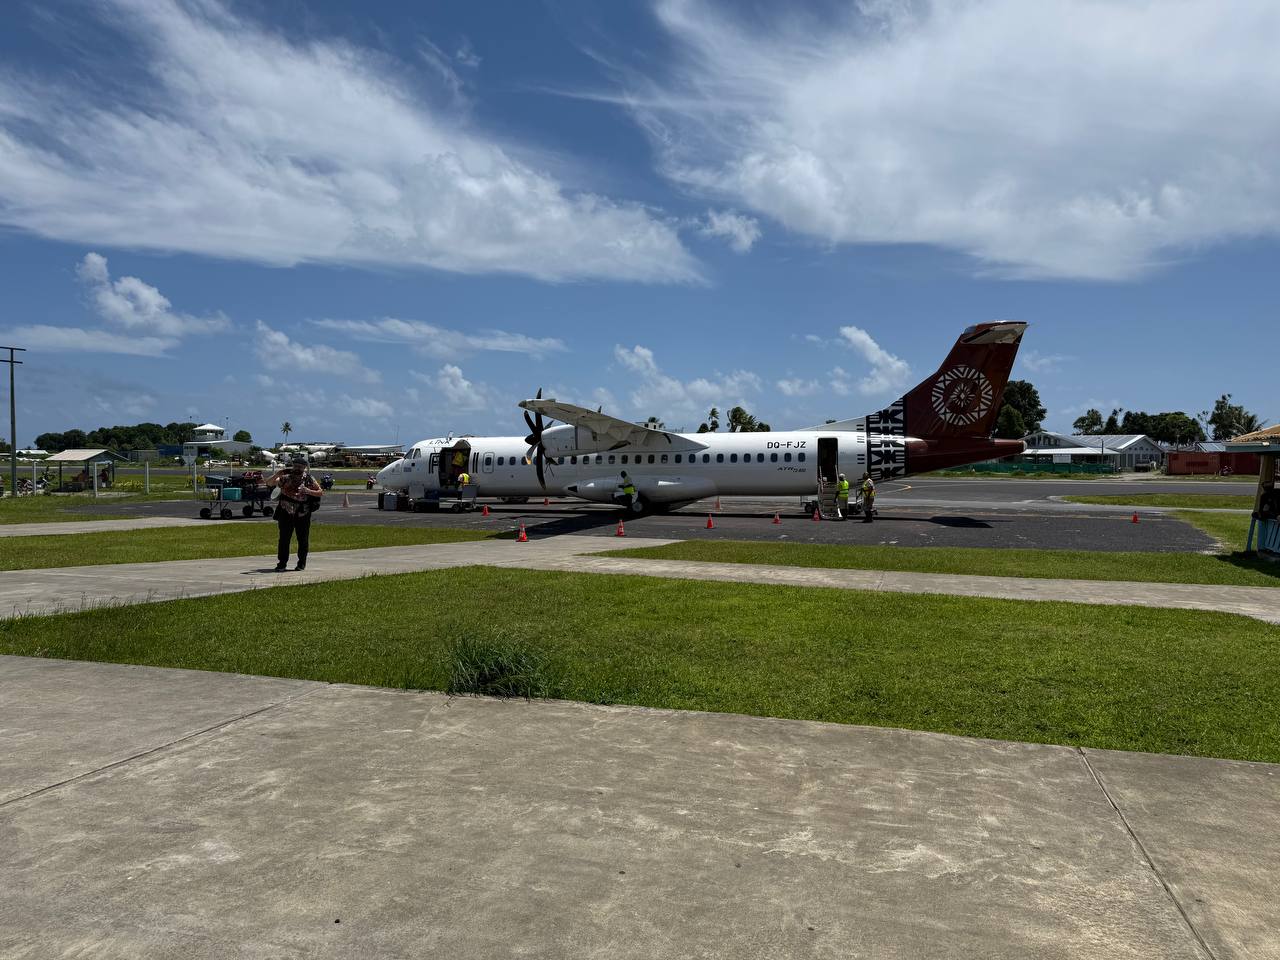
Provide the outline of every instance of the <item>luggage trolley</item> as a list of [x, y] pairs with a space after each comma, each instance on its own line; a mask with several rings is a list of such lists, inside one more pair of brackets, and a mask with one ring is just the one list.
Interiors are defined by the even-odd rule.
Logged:
[[236, 477], [206, 476], [205, 491], [208, 503], [199, 510], [200, 518], [209, 519], [216, 515], [224, 520], [233, 518], [233, 505], [240, 506], [242, 516], [251, 517], [256, 509], [265, 517], [272, 517], [273, 511], [270, 501], [271, 488], [262, 483], [261, 471], [255, 471]]

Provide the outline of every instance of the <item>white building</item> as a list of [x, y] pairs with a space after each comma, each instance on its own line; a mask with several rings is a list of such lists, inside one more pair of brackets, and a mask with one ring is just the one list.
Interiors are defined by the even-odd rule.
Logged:
[[1039, 462], [1108, 464], [1120, 471], [1129, 471], [1161, 465], [1164, 461], [1165, 452], [1161, 446], [1145, 435], [1072, 435], [1040, 431], [1024, 437], [1027, 447], [1022, 456]]
[[248, 452], [253, 444], [229, 439], [224, 428], [216, 424], [207, 423], [194, 428], [192, 438], [182, 444], [182, 459], [188, 466], [200, 457], [208, 457], [212, 449], [216, 448], [229, 454], [243, 454]]

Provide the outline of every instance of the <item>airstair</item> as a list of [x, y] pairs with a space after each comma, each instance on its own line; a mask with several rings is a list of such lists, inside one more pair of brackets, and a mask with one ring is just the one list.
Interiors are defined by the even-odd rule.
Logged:
[[820, 517], [825, 520], [832, 520], [839, 519], [837, 503], [837, 483], [819, 478], [817, 503]]

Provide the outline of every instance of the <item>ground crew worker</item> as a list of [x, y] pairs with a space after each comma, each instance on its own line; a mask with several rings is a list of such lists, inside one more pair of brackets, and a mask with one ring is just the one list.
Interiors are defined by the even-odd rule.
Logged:
[[848, 513], [848, 505], [850, 485], [844, 473], [839, 473], [836, 491], [837, 513], [840, 519], [847, 519]]
[[626, 506], [628, 510], [633, 510], [637, 493], [635, 486], [628, 477], [626, 471], [621, 471], [621, 490], [626, 500]]
[[868, 471], [864, 473], [860, 487], [863, 501], [864, 515], [864, 522], [872, 522], [873, 516], [874, 501], [876, 494], [875, 485]]
[[460, 488], [464, 487], [469, 484], [471, 479], [469, 474], [464, 470], [459, 474], [457, 479]]

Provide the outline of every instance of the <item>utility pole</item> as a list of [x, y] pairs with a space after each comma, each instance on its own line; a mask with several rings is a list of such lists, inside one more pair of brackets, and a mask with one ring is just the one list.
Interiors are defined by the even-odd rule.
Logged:
[[25, 348], [20, 348], [9, 346], [0, 348], [0, 350], [9, 350], [9, 356], [7, 360], [0, 360], [9, 364], [10, 431], [11, 449], [10, 464], [11, 472], [9, 490], [11, 496], [16, 496], [17, 486], [17, 444], [16, 421], [15, 367], [23, 362], [16, 360], [16, 352], [26, 352]]

